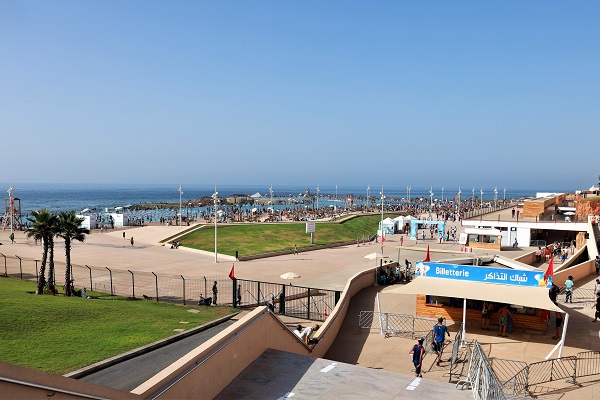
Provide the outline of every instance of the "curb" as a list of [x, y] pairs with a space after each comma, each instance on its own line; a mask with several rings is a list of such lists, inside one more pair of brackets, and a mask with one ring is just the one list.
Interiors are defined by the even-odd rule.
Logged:
[[69, 378], [78, 379], [119, 363], [128, 360], [178, 341], [218, 325], [236, 316], [240, 312], [236, 312], [216, 320], [215, 320], [181, 333], [121, 354], [98, 362], [75, 371], [62, 375]]

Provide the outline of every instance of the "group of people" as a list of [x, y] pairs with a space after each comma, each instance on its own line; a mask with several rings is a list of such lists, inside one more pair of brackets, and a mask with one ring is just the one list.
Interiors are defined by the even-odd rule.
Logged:
[[317, 344], [317, 339], [313, 337], [316, 332], [319, 328], [318, 324], [304, 328], [299, 323], [293, 332], [299, 339], [303, 341], [306, 345], [311, 344]]
[[391, 266], [382, 267], [378, 268], [379, 284], [384, 285], [393, 284], [402, 281], [410, 282], [411, 278], [411, 268], [412, 264], [407, 260], [405, 260], [406, 266], [403, 271], [400, 266], [390, 267]]
[[[513, 322], [514, 318], [510, 310], [506, 304], [502, 304], [498, 310], [499, 326], [499, 330], [498, 335], [503, 337], [507, 337], [507, 332], [512, 333]], [[494, 303], [485, 301], [482, 306], [482, 330], [490, 330], [490, 320], [491, 314], [494, 310]]]

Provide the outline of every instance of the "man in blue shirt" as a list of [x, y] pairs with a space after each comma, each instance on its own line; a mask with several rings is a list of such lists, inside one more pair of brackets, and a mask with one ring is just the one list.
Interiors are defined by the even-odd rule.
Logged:
[[447, 328], [443, 323], [443, 318], [439, 316], [438, 323], [433, 327], [434, 339], [434, 349], [438, 355], [436, 362], [437, 366], [441, 365], [440, 364], [443, 350], [443, 346], [445, 339], [446, 333], [450, 338], [450, 334]]
[[572, 299], [573, 287], [574, 284], [572, 275], [571, 277], [570, 275], [567, 280], [565, 282], [566, 294], [565, 303], [572, 303]]

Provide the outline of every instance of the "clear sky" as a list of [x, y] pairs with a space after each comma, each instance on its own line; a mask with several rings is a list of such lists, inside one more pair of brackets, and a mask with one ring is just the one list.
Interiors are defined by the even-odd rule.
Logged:
[[0, 4], [0, 132], [2, 151], [0, 182], [62, 182], [135, 183], [347, 185], [502, 187], [576, 189], [591, 187], [600, 173], [600, 1], [531, 1], [473, 2], [421, 1], [99, 1], [3, 0]]

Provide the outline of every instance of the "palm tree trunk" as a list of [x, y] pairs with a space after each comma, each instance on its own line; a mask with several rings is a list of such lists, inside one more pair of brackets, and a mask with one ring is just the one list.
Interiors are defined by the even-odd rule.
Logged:
[[43, 245], [43, 254], [40, 267], [38, 278], [38, 283], [37, 285], [36, 294], [43, 294], [44, 288], [46, 286], [45, 273], [47, 259], [48, 251], [48, 247], [47, 240], [42, 239]]
[[65, 255], [66, 259], [65, 282], [65, 296], [73, 296], [73, 283], [71, 280], [71, 263], [70, 259], [71, 243], [70, 238], [66, 237], [65, 240]]
[[48, 288], [53, 294], [55, 289], [55, 281], [54, 258], [54, 242], [53, 237], [51, 234], [48, 239], [49, 252], [48, 269]]

